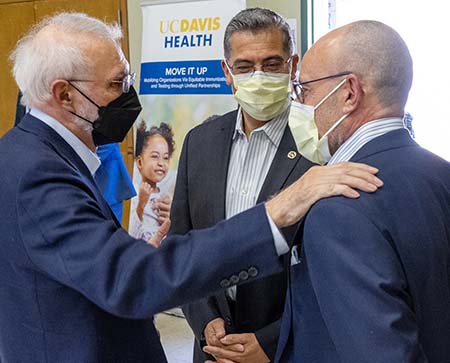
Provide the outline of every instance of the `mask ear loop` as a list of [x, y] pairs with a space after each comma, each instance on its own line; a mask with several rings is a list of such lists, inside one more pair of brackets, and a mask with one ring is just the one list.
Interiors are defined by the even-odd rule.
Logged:
[[[99, 106], [92, 100], [80, 90], [74, 85], [69, 81], [67, 82], [82, 95], [90, 102], [100, 109], [100, 106]], [[71, 111], [68, 111], [72, 114], [89, 123], [94, 126], [94, 122], [89, 120], [86, 118]]]
[[[322, 139], [330, 134], [348, 115], [348, 114], [349, 113], [345, 114], [337, 121], [334, 124], [321, 138]], [[346, 82], [347, 79], [344, 79], [321, 101], [319, 103], [315, 108], [315, 109], [318, 107], [329, 97]]]
[[349, 114], [345, 114], [337, 121], [335, 123], [322, 137], [321, 139], [322, 139], [327, 136], [338, 126]]
[[345, 78], [322, 99], [314, 108], [315, 111], [321, 104], [322, 104], [335, 92], [348, 80]]
[[100, 108], [100, 106], [98, 105], [90, 98], [78, 88], [72, 83], [69, 81], [67, 82], [74, 88], [89, 101], [98, 108]]

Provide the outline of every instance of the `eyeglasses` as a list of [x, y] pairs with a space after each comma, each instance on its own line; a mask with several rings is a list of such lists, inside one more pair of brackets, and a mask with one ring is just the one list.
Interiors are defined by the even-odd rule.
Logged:
[[[261, 70], [266, 73], [282, 73], [285, 69], [285, 65], [291, 61], [292, 57], [290, 57], [286, 60], [282, 59], [272, 59], [265, 62], [260, 66]], [[258, 66], [253, 64], [249, 62], [241, 61], [236, 62], [232, 65], [229, 65], [227, 60], [224, 60], [227, 66], [233, 75], [244, 74], [252, 74], [256, 71]]]
[[[133, 72], [128, 74], [121, 80], [107, 80], [107, 83], [111, 86], [121, 85], [123, 93], [128, 93], [130, 89], [134, 84], [136, 79], [136, 74], [137, 73]], [[71, 82], [94, 82], [97, 80], [90, 80], [71, 79], [67, 81]]]
[[293, 86], [294, 92], [297, 97], [302, 104], [304, 101], [304, 96], [305, 92], [304, 85], [320, 81], [339, 77], [348, 75], [352, 73], [351, 71], [344, 71], [346, 72], [342, 72], [328, 76], [323, 77], [303, 82], [299, 82], [295, 81], [293, 82]]

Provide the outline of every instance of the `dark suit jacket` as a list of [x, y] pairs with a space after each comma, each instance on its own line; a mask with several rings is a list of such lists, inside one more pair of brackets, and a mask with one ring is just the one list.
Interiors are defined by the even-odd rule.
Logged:
[[360, 363], [423, 362], [441, 363], [450, 362], [450, 164], [421, 148], [411, 139], [406, 130], [396, 130], [373, 140], [363, 147], [351, 160], [376, 166], [385, 185], [374, 194], [363, 193], [359, 199], [331, 198], [320, 201], [310, 210], [305, 222], [301, 262], [292, 267], [289, 295], [283, 320], [278, 357], [284, 352], [280, 362]]
[[[123, 201], [132, 198], [136, 193], [122, 157], [118, 143], [102, 145], [97, 148], [97, 154], [102, 162], [95, 174], [95, 180], [101, 191], [103, 196], [112, 210], [117, 219], [121, 221], [122, 219]], [[26, 113], [26, 108], [21, 103], [22, 94], [19, 91], [16, 108], [16, 116], [14, 126], [17, 126]]]
[[[177, 180], [172, 207], [172, 233], [185, 233], [189, 230], [211, 226], [225, 218], [225, 201], [227, 177], [232, 141], [238, 111], [234, 111], [199, 126], [190, 131], [186, 137], [180, 159]], [[258, 281], [239, 286], [237, 290], [236, 317], [232, 314], [224, 292], [183, 307], [183, 311], [197, 338], [195, 361], [203, 363], [207, 356], [201, 352], [200, 346], [204, 340], [203, 331], [208, 322], [220, 316], [226, 321], [227, 332], [255, 332], [258, 340], [269, 357], [274, 358], [279, 332], [281, 315], [283, 311], [286, 288], [286, 276], [284, 272]], [[265, 200], [299, 178], [312, 164], [298, 155], [292, 159], [287, 156], [290, 151], [296, 151], [296, 146], [290, 131], [287, 127], [258, 198], [259, 202]], [[291, 239], [295, 226], [283, 231], [287, 240]], [[206, 255], [217, 246], [209, 246], [204, 249]]]
[[[85, 165], [75, 152], [55, 131], [28, 113], [19, 125], [8, 132], [0, 141], [0, 183], [2, 187], [0, 201], [0, 362], [166, 362], [157, 332], [153, 326], [152, 317], [155, 313], [210, 294], [232, 275], [252, 269], [249, 279], [279, 271], [282, 267], [273, 245], [273, 240], [263, 205], [228, 222], [205, 231], [195, 231], [185, 236], [168, 236], [160, 249], [154, 249], [143, 241], [131, 238], [114, 220], [112, 214]], [[205, 255], [205, 250], [213, 239], [217, 248]]]

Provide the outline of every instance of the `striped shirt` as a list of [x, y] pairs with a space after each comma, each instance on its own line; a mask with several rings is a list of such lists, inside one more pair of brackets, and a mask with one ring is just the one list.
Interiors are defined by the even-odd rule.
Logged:
[[[288, 122], [289, 108], [287, 110], [267, 123], [251, 132], [248, 139], [243, 129], [243, 119], [241, 109], [238, 113], [235, 130], [233, 137], [227, 178], [226, 197], [226, 218], [229, 218], [256, 205], [257, 199], [281, 140]], [[235, 299], [236, 288], [232, 287], [228, 289], [229, 297]]]
[[[348, 161], [366, 144], [377, 137], [381, 136], [385, 133], [399, 129], [404, 128], [404, 121], [400, 118], [383, 118], [366, 123], [361, 127], [347, 140], [343, 143], [331, 158], [328, 163], [329, 165], [341, 162]], [[300, 262], [299, 253], [296, 245], [292, 250], [291, 265], [294, 265]]]
[[404, 121], [400, 118], [383, 118], [366, 123], [361, 127], [348, 139], [343, 143], [331, 158], [328, 163], [329, 165], [350, 160], [363, 146], [372, 140], [386, 133], [399, 129], [404, 128]]

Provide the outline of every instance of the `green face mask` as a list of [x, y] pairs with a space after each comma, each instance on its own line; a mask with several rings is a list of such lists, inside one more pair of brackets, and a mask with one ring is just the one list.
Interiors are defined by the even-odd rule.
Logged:
[[233, 81], [234, 88], [236, 89], [234, 96], [237, 101], [244, 111], [257, 120], [262, 121], [268, 121], [277, 116], [287, 109], [290, 104], [290, 73], [268, 73], [260, 71], [253, 72], [255, 73], [234, 75], [230, 71]]

